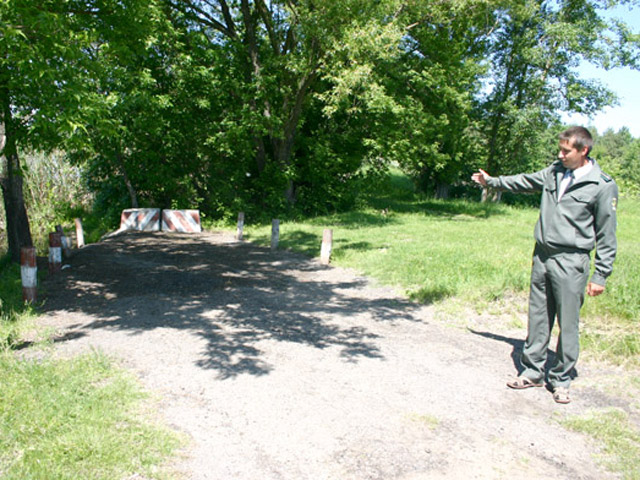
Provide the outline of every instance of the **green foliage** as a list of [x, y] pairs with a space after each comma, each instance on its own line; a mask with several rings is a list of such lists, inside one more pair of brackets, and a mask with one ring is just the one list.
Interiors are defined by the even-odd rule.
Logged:
[[418, 2], [404, 10], [402, 19], [411, 27], [403, 45], [404, 54], [400, 62], [395, 63], [389, 90], [396, 94], [403, 106], [398, 142], [402, 155], [396, 159], [414, 176], [421, 191], [447, 197], [447, 192], [442, 188], [458, 182], [462, 176], [466, 177], [465, 163], [477, 156], [483, 142], [477, 137], [478, 125], [475, 110], [476, 98], [482, 87], [482, 79], [487, 71], [481, 61], [486, 49], [486, 41], [495, 19], [489, 3], [470, 0], [435, 4]]
[[20, 147], [54, 148], [84, 129], [84, 125], [94, 114], [95, 95], [94, 70], [90, 55], [95, 37], [90, 20], [96, 13], [109, 11], [117, 2], [106, 2], [100, 10], [86, 11], [87, 15], [74, 14], [76, 6], [64, 1], [54, 0], [38, 4], [21, 0], [5, 0], [0, 12], [0, 91], [11, 106], [11, 118], [4, 112], [2, 121], [7, 125], [6, 133]]
[[[212, 221], [234, 217], [239, 210], [256, 217], [314, 215], [346, 210], [360, 203], [392, 163], [411, 175], [420, 191], [440, 197], [469, 194], [464, 185], [473, 169], [483, 165], [493, 174], [532, 171], [548, 163], [555, 153], [559, 111], [592, 112], [613, 101], [613, 95], [601, 86], [577, 77], [574, 70], [580, 58], [605, 66], [634, 65], [639, 41], [625, 25], [603, 19], [600, 1], [582, 0], [569, 2], [457, 0], [446, 2], [365, 1], [361, 0], [206, 2], [202, 0], [73, 2], [52, 0], [38, 6], [22, 0], [5, 0], [0, 16], [0, 89], [7, 100], [3, 119], [12, 140], [20, 148], [63, 149], [82, 170], [106, 224], [115, 224], [121, 210], [128, 207], [197, 208]], [[630, 145], [612, 168], [625, 190], [631, 193], [637, 184], [637, 147]]]
[[6, 352], [0, 354], [0, 468], [4, 479], [13, 480], [29, 478], [68, 479], [85, 478], [110, 480], [116, 478], [167, 478], [159, 468], [167, 456], [178, 447], [177, 436], [155, 423], [147, 409], [148, 401], [145, 394], [131, 376], [113, 366], [111, 361], [99, 354], [84, 355], [70, 360], [44, 358], [39, 360], [21, 360]]
[[[484, 136], [488, 142], [485, 154], [487, 171], [497, 174], [517, 173], [526, 170], [537, 170], [549, 155], [548, 140], [544, 134], [552, 127], [557, 128], [559, 111], [591, 113], [613, 103], [616, 97], [600, 84], [579, 78], [574, 71], [582, 59], [604, 64], [627, 61], [634, 64], [629, 58], [623, 59], [614, 38], [615, 25], [601, 17], [599, 2], [584, 0], [568, 2], [554, 2], [529, 0], [521, 2], [506, 2], [497, 12], [497, 27], [490, 41], [489, 58], [491, 62], [491, 71], [486, 95], [481, 104]], [[616, 2], [608, 2], [612, 7]]]
[[82, 170], [69, 164], [63, 153], [54, 151], [49, 154], [45, 154], [41, 152], [28, 152], [23, 155], [24, 173], [25, 182], [24, 187], [25, 203], [30, 215], [30, 222], [33, 230], [34, 244], [41, 255], [45, 255], [48, 251], [48, 233], [54, 231], [57, 225], [67, 226], [78, 212], [90, 207], [92, 199], [82, 182]]
[[640, 139], [634, 139], [626, 127], [616, 132], [609, 130], [600, 135], [596, 134], [594, 140], [594, 147], [591, 155], [598, 161], [606, 172], [613, 176], [618, 184], [620, 191], [623, 196], [636, 196], [640, 194]]

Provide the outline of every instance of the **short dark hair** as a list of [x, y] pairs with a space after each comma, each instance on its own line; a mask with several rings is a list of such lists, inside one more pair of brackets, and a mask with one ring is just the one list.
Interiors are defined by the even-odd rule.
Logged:
[[562, 132], [559, 136], [559, 140], [562, 141], [572, 142], [573, 147], [581, 151], [584, 147], [588, 147], [588, 152], [589, 154], [593, 146], [593, 139], [591, 134], [586, 128], [578, 126], [574, 126], [576, 127], [571, 127]]

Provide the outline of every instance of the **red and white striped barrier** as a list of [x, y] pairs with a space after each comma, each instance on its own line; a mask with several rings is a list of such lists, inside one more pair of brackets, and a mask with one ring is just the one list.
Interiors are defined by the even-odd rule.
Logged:
[[49, 234], [49, 255], [48, 259], [49, 273], [52, 274], [56, 273], [60, 271], [62, 266], [62, 247], [61, 234], [59, 233], [53, 232]]
[[35, 302], [37, 298], [37, 274], [36, 251], [35, 247], [21, 247], [21, 276], [23, 296], [23, 300], [26, 302]]
[[162, 210], [162, 231], [171, 231], [191, 233], [201, 232], [202, 230], [199, 210]]
[[121, 218], [120, 231], [128, 230], [147, 231], [160, 231], [160, 209], [154, 208], [139, 208], [137, 209], [127, 209], [122, 211]]

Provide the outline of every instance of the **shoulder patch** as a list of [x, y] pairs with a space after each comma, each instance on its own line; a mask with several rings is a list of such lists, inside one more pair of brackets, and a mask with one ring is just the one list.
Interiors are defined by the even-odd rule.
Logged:
[[600, 176], [602, 180], [603, 180], [608, 183], [609, 181], [610, 183], [613, 179], [610, 176], [603, 172], [601, 172]]

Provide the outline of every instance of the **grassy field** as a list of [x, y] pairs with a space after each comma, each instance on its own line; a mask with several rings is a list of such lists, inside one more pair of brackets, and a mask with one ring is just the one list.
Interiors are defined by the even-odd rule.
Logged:
[[110, 360], [99, 354], [85, 355], [68, 360], [53, 360], [48, 357], [34, 361], [17, 361], [15, 357], [6, 351], [0, 355], [0, 477], [7, 480], [40, 479], [44, 480], [81, 479], [109, 480], [121, 478], [170, 478], [160, 467], [178, 445], [178, 437], [167, 429], [157, 424], [147, 403], [148, 398], [131, 375], [115, 367]]

